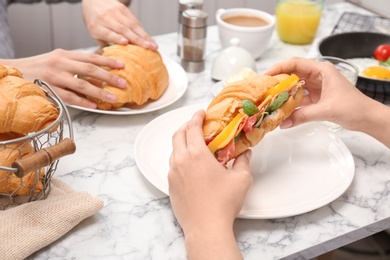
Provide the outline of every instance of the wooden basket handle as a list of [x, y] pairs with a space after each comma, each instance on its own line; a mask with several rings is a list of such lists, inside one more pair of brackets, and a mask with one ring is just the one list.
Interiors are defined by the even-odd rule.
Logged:
[[30, 156], [25, 158], [21, 158], [12, 163], [12, 167], [19, 170], [15, 173], [17, 177], [21, 178], [30, 172], [48, 165], [62, 157], [74, 153], [76, 149], [76, 146], [73, 140], [69, 138], [65, 138], [57, 144], [50, 147], [44, 148], [38, 151]]

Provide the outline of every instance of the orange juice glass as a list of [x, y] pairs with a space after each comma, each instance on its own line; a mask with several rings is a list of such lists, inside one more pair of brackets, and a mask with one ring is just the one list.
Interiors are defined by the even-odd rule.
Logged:
[[281, 40], [287, 43], [300, 45], [309, 44], [313, 41], [322, 15], [324, 0], [278, 0], [276, 8], [276, 29]]

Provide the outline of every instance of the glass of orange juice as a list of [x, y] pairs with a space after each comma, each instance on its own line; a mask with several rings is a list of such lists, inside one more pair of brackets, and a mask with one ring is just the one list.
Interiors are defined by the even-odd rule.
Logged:
[[300, 45], [309, 44], [312, 42], [316, 34], [317, 30], [322, 14], [324, 0], [278, 0], [276, 7], [276, 29], [281, 40], [287, 43]]

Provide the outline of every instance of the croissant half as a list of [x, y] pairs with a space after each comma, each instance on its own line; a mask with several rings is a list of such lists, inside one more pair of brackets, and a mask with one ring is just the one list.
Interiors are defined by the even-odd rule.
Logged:
[[125, 89], [121, 89], [108, 85], [103, 85], [103, 88], [107, 91], [116, 95], [118, 99], [116, 103], [112, 104], [110, 103], [92, 99], [97, 103], [98, 108], [103, 110], [116, 109], [123, 106], [132, 104], [141, 105], [145, 104], [149, 100], [156, 100], [160, 98], [167, 88], [169, 83], [169, 75], [167, 69], [159, 52], [142, 48], [142, 47], [134, 45], [112, 45], [105, 48], [102, 55], [108, 57], [125, 62], [125, 69], [113, 69], [109, 71], [127, 80], [127, 86]]
[[13, 132], [23, 134], [39, 131], [49, 126], [57, 119], [59, 112], [55, 105], [46, 99], [45, 93], [35, 84], [17, 76], [7, 75], [0, 79], [0, 133]]

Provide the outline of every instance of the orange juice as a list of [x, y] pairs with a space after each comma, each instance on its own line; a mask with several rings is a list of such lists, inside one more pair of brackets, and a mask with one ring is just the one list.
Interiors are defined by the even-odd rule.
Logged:
[[293, 44], [307, 44], [311, 43], [315, 36], [321, 17], [322, 13], [323, 1], [295, 0], [287, 0], [278, 2], [276, 9], [276, 28], [280, 38], [282, 41]]

